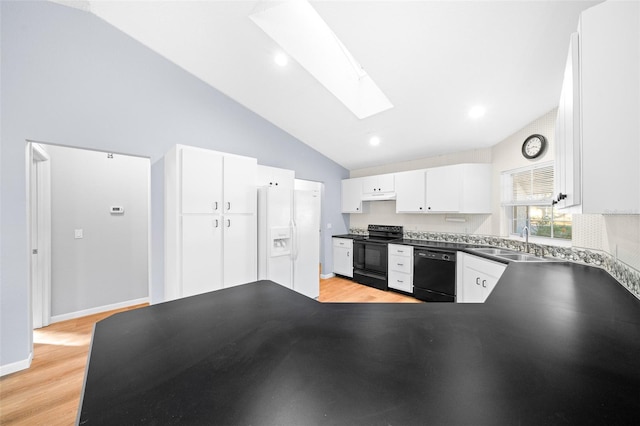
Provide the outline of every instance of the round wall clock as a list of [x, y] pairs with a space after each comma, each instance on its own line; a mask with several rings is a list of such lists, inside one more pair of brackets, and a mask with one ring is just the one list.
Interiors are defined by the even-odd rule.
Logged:
[[540, 156], [544, 151], [546, 147], [546, 138], [539, 134], [534, 134], [528, 137], [527, 137], [522, 146], [522, 154], [525, 158], [530, 159], [534, 159]]

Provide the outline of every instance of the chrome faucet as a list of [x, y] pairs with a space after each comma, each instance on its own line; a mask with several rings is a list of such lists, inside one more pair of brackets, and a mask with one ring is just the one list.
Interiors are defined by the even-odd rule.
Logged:
[[529, 228], [526, 226], [524, 226], [522, 230], [521, 237], [524, 237], [525, 239], [525, 252], [529, 253]]

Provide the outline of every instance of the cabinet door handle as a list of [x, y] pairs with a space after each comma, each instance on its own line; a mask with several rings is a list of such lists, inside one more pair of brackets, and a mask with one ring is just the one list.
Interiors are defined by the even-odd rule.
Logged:
[[214, 211], [217, 211], [218, 209], [218, 203], [216, 200], [214, 203]]
[[480, 277], [477, 277], [476, 280], [476, 284], [479, 285], [480, 285], [479, 279], [480, 281]]
[[397, 266], [403, 266], [403, 264], [399, 263], [398, 262]]
[[230, 210], [231, 208], [231, 203], [229, 202], [227, 202], [227, 210]]
[[218, 219], [215, 219], [215, 228], [218, 228], [219, 224], [219, 223]]
[[347, 257], [351, 256], [350, 255], [350, 253], [348, 250], [347, 252]]
[[399, 280], [398, 278], [397, 282], [399, 283], [403, 283], [403, 280]]
[[486, 283], [486, 280], [482, 280], [482, 287], [486, 288], [486, 284], [485, 286]]
[[229, 228], [231, 224], [230, 219], [227, 219], [227, 227]]
[[397, 250], [398, 253], [404, 253], [404, 251], [402, 250]]

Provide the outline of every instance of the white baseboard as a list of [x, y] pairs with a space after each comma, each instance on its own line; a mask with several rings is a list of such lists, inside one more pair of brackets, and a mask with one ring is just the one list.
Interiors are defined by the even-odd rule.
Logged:
[[27, 369], [30, 367], [33, 357], [33, 352], [30, 352], [28, 358], [26, 359], [9, 364], [4, 365], [0, 365], [0, 377], [16, 372]]
[[51, 317], [51, 324], [67, 320], [73, 319], [117, 309], [123, 308], [131, 306], [145, 303], [149, 303], [149, 296], [144, 298], [136, 299], [98, 307], [88, 309], [65, 314], [57, 315]]
[[331, 273], [327, 274], [321, 274], [320, 277], [322, 279], [328, 279], [334, 277], [335, 275], [334, 273]]

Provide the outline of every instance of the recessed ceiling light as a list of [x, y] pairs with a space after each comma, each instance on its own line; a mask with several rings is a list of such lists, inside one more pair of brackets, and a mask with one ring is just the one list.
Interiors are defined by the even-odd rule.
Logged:
[[377, 146], [379, 145], [381, 141], [379, 137], [375, 136], [372, 136], [369, 140], [369, 144], [372, 146]]
[[475, 119], [477, 119], [485, 115], [486, 109], [482, 106], [478, 105], [476, 106], [475, 106], [470, 109], [468, 114], [470, 118]]
[[288, 59], [287, 55], [281, 52], [279, 52], [274, 56], [274, 60], [276, 64], [282, 67], [286, 66], [288, 63]]

